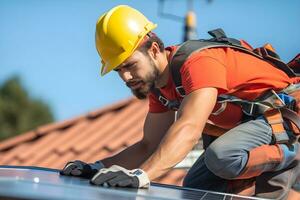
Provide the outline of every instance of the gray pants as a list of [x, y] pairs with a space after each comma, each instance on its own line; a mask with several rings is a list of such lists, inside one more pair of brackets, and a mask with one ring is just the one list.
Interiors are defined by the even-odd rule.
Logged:
[[[232, 183], [232, 180], [239, 176], [247, 164], [248, 158], [248, 153], [253, 149], [262, 145], [269, 144], [272, 142], [272, 130], [269, 124], [261, 117], [257, 119], [246, 122], [230, 130], [223, 135], [212, 141], [205, 151], [191, 168], [183, 181], [183, 187], [199, 188], [197, 189], [212, 190], [222, 192], [230, 192], [228, 189]], [[204, 143], [206, 143], [207, 138], [204, 137]]]

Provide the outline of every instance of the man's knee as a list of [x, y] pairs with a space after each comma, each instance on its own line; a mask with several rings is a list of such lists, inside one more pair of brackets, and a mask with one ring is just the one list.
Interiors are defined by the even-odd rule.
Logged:
[[245, 163], [245, 156], [248, 156], [247, 152], [242, 152], [242, 150], [235, 151], [233, 150], [227, 150], [225, 149], [229, 149], [224, 146], [220, 145], [212, 144], [207, 149], [205, 153], [205, 158], [204, 160], [207, 167], [211, 172], [220, 177], [224, 179], [234, 179], [238, 177], [244, 167]]

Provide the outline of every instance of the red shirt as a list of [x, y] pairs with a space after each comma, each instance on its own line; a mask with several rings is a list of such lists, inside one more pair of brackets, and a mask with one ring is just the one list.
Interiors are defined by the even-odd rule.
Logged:
[[[218, 89], [218, 94], [229, 94], [247, 100], [252, 100], [256, 98], [266, 91], [272, 88], [277, 92], [292, 83], [299, 82], [300, 78], [290, 78], [282, 71], [276, 68], [267, 62], [245, 53], [229, 48], [213, 48], [211, 49], [206, 49], [192, 55], [186, 60], [180, 70], [182, 81], [182, 85], [187, 95], [192, 92], [198, 89], [208, 87], [213, 87]], [[217, 125], [224, 128], [232, 128], [240, 121], [242, 114], [240, 107], [232, 104], [228, 104], [225, 111], [216, 116], [212, 115], [208, 118]], [[177, 93], [171, 76], [170, 75], [167, 85], [160, 89], [163, 96], [170, 100], [176, 99], [182, 102], [182, 98]], [[149, 112], [157, 113], [166, 111], [169, 109], [162, 105], [155, 95], [152, 92], [149, 96]], [[176, 50], [177, 46], [173, 46], [165, 48], [171, 51], [171, 55]], [[216, 110], [221, 105], [216, 105], [214, 110]]]

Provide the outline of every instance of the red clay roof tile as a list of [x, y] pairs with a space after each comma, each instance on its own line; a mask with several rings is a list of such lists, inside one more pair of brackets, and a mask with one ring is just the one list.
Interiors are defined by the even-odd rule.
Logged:
[[47, 134], [49, 135], [45, 135], [42, 139], [39, 139], [38, 141], [31, 143], [30, 148], [23, 149], [25, 150], [21, 152], [17, 155], [15, 156], [21, 160], [30, 160], [32, 159], [39, 154], [40, 149], [42, 149], [46, 147], [49, 144], [56, 139], [56, 135], [54, 134]]
[[37, 137], [37, 133], [34, 131], [29, 131], [31, 132], [24, 133], [20, 135], [16, 136], [12, 138], [10, 138], [1, 142], [0, 143], [0, 151], [4, 151], [9, 148], [14, 147], [19, 144], [24, 142], [29, 141]]
[[73, 149], [77, 152], [85, 152], [93, 146], [98, 141], [100, 136], [105, 137], [101, 135], [104, 130], [103, 128], [105, 124], [109, 124], [112, 119], [113, 119], [114, 115], [115, 114], [109, 113], [102, 116], [97, 119], [94, 120], [93, 124], [90, 129], [86, 131], [86, 137], [80, 141], [77, 142], [76, 145], [73, 145]]
[[[60, 156], [60, 155], [54, 152], [53, 152], [49, 154], [42, 160], [41, 159], [40, 163], [37, 165], [41, 167], [46, 167], [53, 168], [52, 164], [61, 157]], [[26, 166], [26, 163], [25, 164]]]
[[2, 156], [0, 160], [1, 164], [8, 165], [9, 165], [13, 160], [18, 159], [19, 161], [18, 156], [20, 154], [28, 148], [30, 147], [31, 143], [24, 143], [22, 144], [22, 143], [20, 144], [14, 148], [7, 152]]
[[86, 120], [84, 120], [73, 126], [68, 130], [67, 130], [62, 134], [64, 135], [68, 135], [66, 139], [65, 137], [60, 144], [61, 145], [56, 146], [56, 151], [60, 153], [58, 154], [62, 154], [68, 151], [79, 142], [83, 139], [89, 135], [85, 135], [85, 130], [89, 128], [90, 122]]

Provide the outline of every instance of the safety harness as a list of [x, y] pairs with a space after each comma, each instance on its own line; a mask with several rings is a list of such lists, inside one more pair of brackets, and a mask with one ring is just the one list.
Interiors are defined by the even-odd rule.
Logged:
[[[252, 101], [241, 99], [231, 95], [224, 94], [218, 95], [217, 102], [221, 104], [220, 108], [212, 114], [217, 115], [221, 113], [225, 110], [227, 103], [233, 103], [241, 106], [243, 112], [246, 116], [253, 117], [264, 115], [269, 124], [271, 125], [276, 143], [286, 143], [290, 140], [288, 135], [285, 130], [284, 123], [284, 118], [290, 122], [290, 126], [295, 134], [300, 135], [300, 120], [299, 115], [294, 111], [298, 111], [296, 99], [299, 99], [300, 93], [300, 84], [293, 84], [278, 93], [273, 90], [268, 91], [256, 99]], [[240, 41], [232, 38], [228, 38], [222, 29], [218, 29], [207, 32], [213, 37], [210, 39], [190, 40], [185, 42], [178, 47], [171, 60], [169, 66], [173, 81], [175, 85], [176, 91], [182, 98], [186, 95], [182, 83], [180, 70], [185, 61], [193, 54], [206, 49], [224, 47], [228, 47], [251, 55], [270, 63], [275, 67], [285, 72], [290, 77], [295, 77], [300, 76], [300, 74], [297, 73], [280, 59], [278, 55], [267, 46], [254, 49], [254, 50], [244, 47]], [[163, 96], [158, 88], [153, 88], [152, 92], [165, 107], [172, 110], [178, 110], [180, 105], [180, 100], [170, 100]], [[294, 92], [299, 95], [295, 99], [293, 96]], [[294, 59], [296, 63], [298, 61]]]

